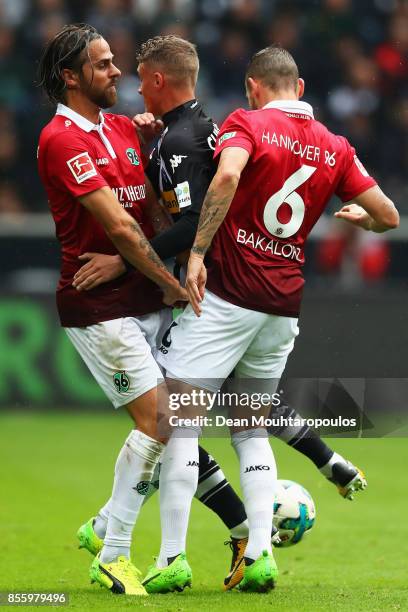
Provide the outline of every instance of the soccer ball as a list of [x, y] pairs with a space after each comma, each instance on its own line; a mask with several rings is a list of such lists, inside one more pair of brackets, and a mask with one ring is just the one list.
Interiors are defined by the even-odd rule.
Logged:
[[280, 543], [275, 545], [279, 547], [286, 547], [299, 543], [303, 537], [312, 527], [315, 521], [316, 512], [313, 500], [307, 490], [297, 483], [289, 480], [278, 480], [278, 486], [274, 506], [274, 513], [273, 524], [279, 531]]

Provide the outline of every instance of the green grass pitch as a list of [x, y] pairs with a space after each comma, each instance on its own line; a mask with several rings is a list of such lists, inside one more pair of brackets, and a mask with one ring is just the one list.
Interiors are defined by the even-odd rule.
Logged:
[[[0, 506], [0, 591], [36, 592], [41, 591], [68, 592], [70, 597], [69, 609], [85, 610], [148, 609], [156, 611], [229, 610], [279, 610], [314, 611], [408, 610], [408, 560], [407, 482], [408, 446], [406, 439], [332, 440], [332, 445], [366, 471], [370, 487], [352, 503], [340, 498], [333, 486], [325, 481], [309, 461], [277, 440], [272, 443], [277, 457], [280, 477], [298, 481], [312, 493], [317, 507], [317, 521], [308, 538], [295, 547], [276, 551], [280, 575], [277, 589], [266, 595], [252, 595], [235, 592], [224, 593], [219, 589], [230, 559], [229, 548], [222, 545], [228, 533], [217, 517], [195, 500], [193, 504], [188, 543], [188, 557], [193, 569], [193, 589], [177, 595], [153, 596], [142, 600], [114, 595], [89, 583], [88, 573], [91, 557], [87, 552], [77, 550], [75, 534], [79, 525], [97, 511], [110, 493], [115, 457], [131, 424], [125, 414], [106, 412], [102, 414], [36, 413], [26, 414], [6, 412], [0, 416], [1, 501]], [[158, 550], [160, 535], [157, 495], [144, 507], [134, 533], [133, 556], [138, 567], [144, 571]], [[238, 486], [237, 462], [227, 439], [209, 439], [205, 445], [220, 462], [231, 481]]]

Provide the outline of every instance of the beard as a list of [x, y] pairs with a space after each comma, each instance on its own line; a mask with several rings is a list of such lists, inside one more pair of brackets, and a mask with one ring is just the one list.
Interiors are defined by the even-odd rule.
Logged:
[[116, 104], [117, 98], [116, 83], [112, 83], [107, 87], [103, 89], [97, 89], [93, 86], [93, 82], [86, 82], [85, 78], [81, 74], [81, 84], [83, 92], [87, 96], [89, 100], [100, 108], [105, 109], [109, 108]]
[[115, 86], [111, 86], [103, 91], [94, 91], [93, 92], [91, 88], [87, 93], [90, 101], [101, 108], [106, 109], [112, 107], [117, 101], [117, 94]]

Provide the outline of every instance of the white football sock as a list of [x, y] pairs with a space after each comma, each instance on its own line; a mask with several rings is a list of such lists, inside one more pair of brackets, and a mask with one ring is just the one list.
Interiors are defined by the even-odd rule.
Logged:
[[106, 563], [112, 561], [120, 555], [129, 558], [132, 533], [134, 526], [152, 477], [153, 471], [163, 449], [164, 445], [137, 430], [133, 430], [129, 435], [119, 454], [116, 464], [112, 495], [109, 505], [109, 515], [103, 549], [101, 553], [101, 562]]
[[231, 537], [235, 539], [240, 539], [247, 538], [249, 534], [249, 528], [248, 521], [246, 518], [246, 520], [231, 529], [230, 530]]
[[331, 478], [332, 476], [332, 468], [334, 464], [339, 462], [345, 464], [347, 464], [347, 462], [342, 456], [335, 452], [334, 452], [332, 456], [328, 462], [318, 470], [327, 478]]
[[240, 476], [245, 508], [248, 517], [249, 533], [249, 538], [245, 553], [245, 557], [256, 560], [264, 549], [271, 553], [271, 537], [273, 513], [273, 508], [277, 479], [277, 473], [274, 455], [269, 443], [268, 435], [265, 429], [260, 428], [255, 430], [249, 430], [233, 434], [232, 439], [232, 444], [239, 458], [240, 464]]
[[[111, 503], [111, 498], [109, 498], [108, 502], [102, 507], [95, 518], [93, 528], [95, 532], [102, 540], [105, 538], [107, 525], [110, 511]], [[148, 492], [144, 497], [143, 502], [143, 506], [149, 498], [158, 490], [159, 486], [159, 480], [160, 468], [161, 464], [158, 460], [154, 469]]]
[[100, 509], [94, 521], [93, 528], [97, 536], [103, 540], [105, 538], [107, 525], [110, 512], [111, 502], [112, 498], [109, 498], [108, 502]]
[[186, 428], [175, 429], [166, 447], [161, 459], [162, 460], [160, 476], [160, 508], [162, 536], [160, 553], [157, 562], [159, 568], [166, 567], [169, 559], [186, 550], [186, 539], [191, 502], [197, 488], [199, 463], [198, 448], [198, 439], [200, 432], [199, 428]]

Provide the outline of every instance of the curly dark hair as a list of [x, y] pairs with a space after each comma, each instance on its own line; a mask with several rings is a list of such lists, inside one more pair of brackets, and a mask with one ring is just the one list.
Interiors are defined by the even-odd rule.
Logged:
[[94, 40], [101, 38], [101, 34], [99, 34], [95, 28], [87, 24], [81, 23], [67, 25], [51, 40], [47, 44], [39, 63], [38, 74], [38, 85], [44, 89], [51, 102], [55, 103], [64, 102], [65, 96], [66, 84], [61, 72], [67, 68], [79, 72], [85, 62], [89, 57], [88, 52], [89, 44]]

